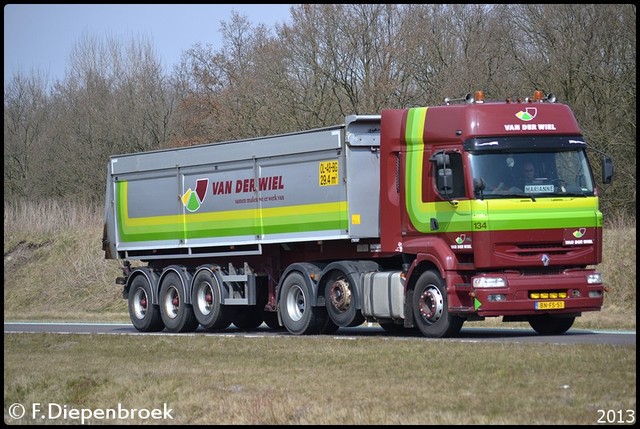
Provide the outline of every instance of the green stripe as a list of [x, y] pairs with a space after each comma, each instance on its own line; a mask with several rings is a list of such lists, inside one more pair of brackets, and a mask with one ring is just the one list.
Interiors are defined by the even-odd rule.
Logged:
[[[407, 166], [405, 180], [407, 190], [405, 200], [406, 209], [412, 224], [421, 233], [444, 232], [461, 232], [470, 230], [469, 201], [459, 201], [458, 207], [453, 207], [449, 202], [426, 203], [422, 202], [422, 196], [424, 152], [424, 142], [423, 138], [428, 107], [408, 108], [405, 136], [405, 141], [407, 148]], [[440, 227], [438, 231], [430, 231], [430, 220], [433, 216], [439, 220]]]
[[[345, 210], [337, 209], [329, 212], [323, 211], [316, 213], [308, 209], [303, 213], [296, 213], [296, 207], [292, 205], [290, 214], [260, 218], [256, 216], [241, 216], [223, 221], [204, 221], [200, 220], [206, 213], [193, 214], [189, 213], [177, 216], [184, 221], [180, 223], [175, 223], [176, 216], [167, 216], [168, 222], [162, 223], [163, 217], [151, 217], [149, 224], [133, 225], [129, 222], [126, 186], [125, 182], [119, 182], [116, 188], [117, 214], [119, 230], [119, 238], [121, 242], [135, 242], [165, 240], [179, 240], [203, 238], [218, 238], [225, 237], [309, 232], [322, 231], [346, 231], [349, 226], [346, 204], [340, 204]], [[233, 211], [235, 213], [253, 213], [255, 209]]]
[[[536, 202], [530, 201], [510, 204], [518, 204], [523, 208], [493, 209], [485, 216], [488, 230], [533, 230], [590, 227], [602, 227], [602, 214], [598, 209], [598, 200], [596, 196], [577, 199], [567, 199], [563, 201], [554, 201], [554, 208], [539, 208], [545, 199], [538, 198]], [[474, 216], [474, 222], [480, 221], [480, 216]]]
[[[340, 229], [345, 230], [347, 226], [347, 222], [345, 221], [339, 224], [332, 222], [309, 222], [302, 225], [296, 224], [268, 227], [263, 229], [263, 234], [271, 234], [338, 230]], [[259, 235], [257, 227], [242, 227], [238, 228], [230, 228], [210, 229], [194, 231], [187, 231], [186, 236], [187, 239], [209, 238], [214, 238], [255, 235]], [[172, 230], [155, 233], [144, 232], [127, 234], [124, 238], [120, 237], [122, 242], [135, 242], [161, 240], [174, 240], [180, 233]]]
[[429, 232], [429, 219], [425, 218], [423, 213], [421, 213], [420, 204], [422, 200], [422, 179], [424, 146], [423, 135], [427, 109], [426, 107], [408, 109], [405, 136], [405, 140], [407, 147], [407, 164], [405, 180], [406, 186], [406, 208], [412, 224], [421, 232]]

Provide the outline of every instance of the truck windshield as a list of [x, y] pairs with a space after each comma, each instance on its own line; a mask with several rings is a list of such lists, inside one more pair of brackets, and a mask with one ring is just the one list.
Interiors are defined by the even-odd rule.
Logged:
[[594, 196], [594, 183], [589, 165], [584, 150], [554, 150], [549, 151], [513, 152], [507, 153], [495, 151], [470, 153], [470, 162], [476, 197], [481, 198], [506, 198], [512, 196], [538, 197], [564, 195], [583, 196]]

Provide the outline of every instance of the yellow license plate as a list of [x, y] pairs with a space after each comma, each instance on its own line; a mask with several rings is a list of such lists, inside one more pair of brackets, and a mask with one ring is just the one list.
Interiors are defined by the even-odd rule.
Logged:
[[565, 308], [564, 301], [548, 301], [538, 302], [539, 301], [535, 302], [535, 309], [538, 310], [544, 310], [563, 309]]

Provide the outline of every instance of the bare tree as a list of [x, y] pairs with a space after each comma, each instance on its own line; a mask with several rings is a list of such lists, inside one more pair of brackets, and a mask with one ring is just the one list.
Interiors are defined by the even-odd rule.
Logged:
[[34, 161], [45, 137], [51, 108], [48, 100], [46, 79], [42, 73], [35, 71], [29, 77], [19, 72], [11, 77], [4, 87], [4, 191], [6, 195], [26, 196], [33, 192], [32, 174], [37, 168]]
[[273, 56], [275, 52], [270, 33], [263, 25], [252, 26], [247, 18], [234, 12], [230, 22], [220, 22], [225, 46], [217, 52], [209, 45], [197, 44], [184, 53], [179, 66], [174, 71], [174, 81], [177, 85], [180, 101], [179, 126], [183, 138], [177, 137], [176, 143], [180, 145], [212, 141], [220, 141], [282, 132], [280, 128], [274, 128], [274, 122], [269, 112], [273, 113], [270, 101], [275, 98], [273, 77], [283, 74]]
[[52, 102], [55, 106], [55, 121], [51, 122], [52, 133], [49, 150], [43, 162], [40, 188], [47, 194], [80, 195], [94, 200], [102, 197], [108, 157], [113, 154], [157, 149], [165, 146], [168, 138], [172, 109], [171, 89], [168, 85], [150, 42], [131, 40], [126, 45], [115, 37], [100, 38], [85, 34], [74, 47], [70, 59], [70, 70], [63, 81], [55, 84]]
[[610, 4], [542, 5], [507, 5], [513, 16], [512, 51], [519, 64], [518, 74], [525, 77], [532, 86], [554, 92], [559, 99], [571, 105], [591, 147], [596, 150], [590, 154], [596, 166], [602, 153], [606, 153], [614, 158], [618, 179], [612, 185], [600, 188], [603, 209], [621, 210], [635, 215], [636, 195], [636, 35], [636, 23], [635, 6]]

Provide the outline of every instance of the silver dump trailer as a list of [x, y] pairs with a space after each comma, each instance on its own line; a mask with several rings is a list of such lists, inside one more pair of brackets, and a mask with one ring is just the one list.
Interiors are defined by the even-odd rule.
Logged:
[[[190, 331], [201, 325], [208, 330], [219, 330], [233, 324], [241, 328], [253, 328], [264, 322], [275, 329], [283, 323], [277, 312], [282, 279], [302, 274], [312, 296], [294, 298], [308, 301], [290, 308], [292, 316], [285, 316], [285, 326], [294, 333], [327, 332], [338, 328], [326, 315], [324, 291], [312, 278], [319, 279], [325, 266], [333, 260], [344, 272], [376, 271], [377, 265], [359, 259], [369, 259], [379, 251], [379, 131], [380, 115], [348, 116], [342, 125], [274, 136], [110, 157], [107, 177], [103, 247], [106, 258], [122, 260], [124, 275], [116, 281], [124, 286], [124, 297], [128, 299], [131, 321], [140, 331], [154, 331], [166, 328], [174, 332]], [[335, 281], [334, 300], [347, 310], [348, 324], [364, 321], [347, 284]]]
[[276, 136], [179, 148], [175, 149], [114, 156], [110, 158], [107, 180], [105, 215], [106, 240], [104, 244], [108, 258], [149, 260], [153, 259], [196, 258], [226, 255], [259, 254], [264, 244], [377, 237], [379, 232], [379, 131], [379, 116], [350, 116], [344, 125]]

